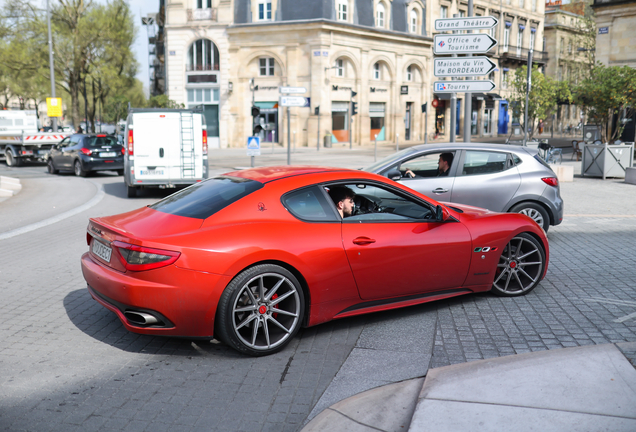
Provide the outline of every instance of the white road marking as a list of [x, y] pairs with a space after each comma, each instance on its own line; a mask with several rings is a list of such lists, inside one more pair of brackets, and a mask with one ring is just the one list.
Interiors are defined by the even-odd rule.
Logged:
[[[590, 298], [588, 299], [584, 299], [584, 301], [590, 301], [594, 302], [612, 304], [622, 306], [627, 306], [636, 307], [636, 302], [610, 299], [598, 298]], [[619, 323], [630, 320], [636, 318], [636, 312], [635, 312], [628, 315], [615, 319], [614, 322]]]
[[87, 180], [98, 188], [98, 191], [94, 197], [84, 204], [68, 211], [44, 220], [9, 231], [0, 234], [0, 240], [11, 238], [23, 234], [54, 224], [84, 211], [94, 206], [102, 200], [105, 194], [103, 187], [103, 185]]

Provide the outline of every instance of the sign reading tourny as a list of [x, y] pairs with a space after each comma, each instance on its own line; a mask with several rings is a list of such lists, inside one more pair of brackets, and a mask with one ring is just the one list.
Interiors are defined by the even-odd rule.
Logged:
[[476, 76], [482, 76], [487, 75], [497, 66], [487, 56], [478, 56], [474, 57], [434, 58], [434, 75], [438, 77], [453, 77]]
[[485, 53], [498, 44], [496, 43], [498, 42], [487, 34], [454, 34], [434, 35], [434, 54], [462, 54]]
[[467, 30], [482, 29], [490, 29], [498, 24], [498, 20], [491, 16], [487, 16], [483, 17], [474, 17], [452, 18], [435, 19], [435, 31]]
[[488, 92], [495, 88], [494, 82], [490, 80], [482, 80], [478, 81], [475, 80], [471, 81], [434, 81], [434, 93], [453, 93], [457, 92], [461, 93], [466, 92]]

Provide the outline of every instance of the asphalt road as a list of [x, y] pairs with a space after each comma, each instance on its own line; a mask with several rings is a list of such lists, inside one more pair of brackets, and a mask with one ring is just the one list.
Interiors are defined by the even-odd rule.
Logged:
[[[405, 309], [341, 320], [304, 330], [280, 353], [262, 358], [247, 358], [216, 342], [143, 336], [127, 332], [116, 317], [90, 298], [81, 274], [79, 258], [86, 250], [85, 229], [89, 217], [119, 213], [141, 207], [167, 195], [167, 191], [149, 191], [134, 199], [127, 199], [122, 178], [109, 173], [83, 179], [68, 175], [50, 176], [42, 165], [13, 168], [0, 164], [0, 174], [22, 178], [23, 192], [0, 203], [0, 370], [0, 431], [89, 431], [94, 430], [159, 431], [170, 430], [295, 431], [328, 405], [367, 388], [425, 375], [428, 368], [533, 351], [612, 342], [636, 342], [636, 187], [620, 181], [576, 177], [573, 183], [561, 183], [567, 213], [562, 225], [550, 229], [551, 258], [548, 276], [531, 294], [520, 298], [501, 298], [486, 294], [472, 295]], [[298, 149], [292, 156], [292, 162], [357, 167], [373, 162], [373, 148], [339, 149]], [[211, 172], [216, 173], [251, 164], [241, 151], [214, 150], [210, 152]], [[259, 165], [286, 163], [285, 150], [277, 147], [273, 155], [256, 158]], [[392, 153], [393, 147], [382, 147], [379, 155]]]

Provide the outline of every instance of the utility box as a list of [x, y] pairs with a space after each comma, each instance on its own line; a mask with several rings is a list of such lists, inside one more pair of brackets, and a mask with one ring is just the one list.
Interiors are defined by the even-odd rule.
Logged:
[[324, 136], [324, 147], [327, 148], [331, 148], [332, 146], [332, 135], [330, 134], [328, 134]]
[[634, 143], [629, 144], [612, 145], [604, 144], [584, 144], [581, 172], [583, 176], [601, 177], [606, 180], [606, 177], [625, 178], [625, 172], [627, 168], [631, 167], [634, 155]]

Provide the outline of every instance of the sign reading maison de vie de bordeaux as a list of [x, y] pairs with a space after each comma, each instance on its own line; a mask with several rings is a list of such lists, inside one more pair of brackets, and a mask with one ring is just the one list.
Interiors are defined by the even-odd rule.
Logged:
[[[442, 34], [434, 36], [434, 54], [473, 54], [486, 53], [498, 44], [489, 34], [480, 33], [470, 34]], [[496, 66], [488, 57], [479, 56], [477, 57], [443, 57], [434, 59], [434, 75], [440, 77], [474, 77], [488, 75]], [[472, 30], [489, 29], [498, 24], [498, 20], [490, 16], [485, 17], [467, 17], [435, 20], [435, 29], [439, 31]], [[438, 93], [475, 92], [487, 92], [495, 88], [495, 84], [490, 80], [466, 80], [462, 81], [434, 81], [434, 92]]]

